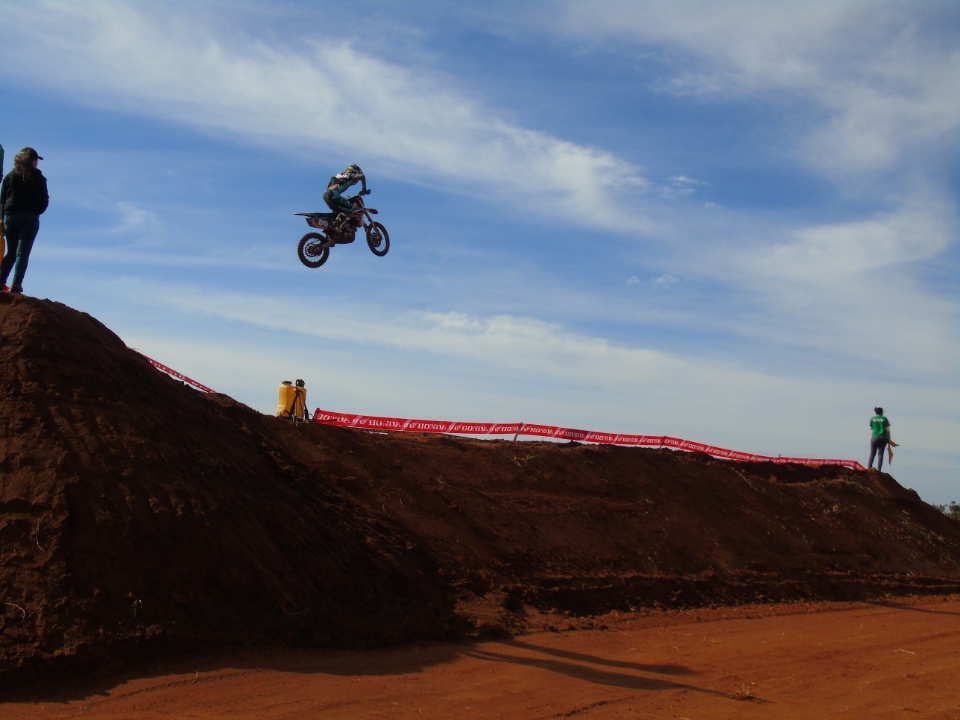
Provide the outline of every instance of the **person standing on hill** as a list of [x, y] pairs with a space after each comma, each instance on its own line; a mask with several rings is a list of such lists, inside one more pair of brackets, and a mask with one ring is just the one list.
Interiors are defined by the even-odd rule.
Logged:
[[872, 469], [873, 463], [876, 456], [878, 465], [877, 469], [882, 471], [884, 453], [890, 438], [890, 424], [888, 420], [884, 415], [882, 407], [874, 407], [875, 415], [870, 419], [871, 437], [871, 447], [868, 465], [868, 469]]
[[[5, 176], [0, 184], [0, 203], [7, 246], [5, 255], [0, 263], [0, 283], [4, 292], [21, 293], [23, 280], [34, 242], [39, 230], [39, 216], [48, 208], [49, 198], [46, 179], [38, 167], [38, 161], [42, 159], [34, 148], [25, 147], [14, 157], [14, 168]], [[9, 288], [5, 283], [13, 270], [13, 278]]]

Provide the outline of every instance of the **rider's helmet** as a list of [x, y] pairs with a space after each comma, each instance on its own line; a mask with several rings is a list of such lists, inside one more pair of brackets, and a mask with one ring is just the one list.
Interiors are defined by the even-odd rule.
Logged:
[[362, 175], [364, 174], [359, 165], [355, 164], [351, 164], [347, 169], [348, 172]]

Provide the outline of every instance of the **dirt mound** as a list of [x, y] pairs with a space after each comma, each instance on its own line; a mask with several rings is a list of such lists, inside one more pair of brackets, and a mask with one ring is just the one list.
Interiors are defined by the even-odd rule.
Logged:
[[318, 425], [297, 425], [256, 412], [224, 396], [201, 394], [158, 372], [95, 319], [54, 302], [6, 295], [0, 303], [0, 690], [40, 677], [61, 677], [108, 663], [221, 645], [364, 646], [515, 630], [619, 609], [807, 599], [848, 600], [880, 595], [960, 591], [960, 527], [885, 475], [843, 469], [737, 463], [673, 451], [375, 434]]

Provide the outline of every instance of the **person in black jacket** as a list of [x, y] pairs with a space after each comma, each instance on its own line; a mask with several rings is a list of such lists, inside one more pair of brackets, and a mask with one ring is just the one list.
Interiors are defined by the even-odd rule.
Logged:
[[[25, 147], [14, 157], [14, 168], [4, 177], [0, 186], [0, 203], [7, 246], [6, 252], [0, 265], [0, 284], [5, 292], [20, 293], [30, 254], [39, 229], [39, 216], [48, 208], [49, 198], [46, 179], [37, 166], [42, 157], [32, 147]], [[12, 269], [14, 275], [11, 284], [8, 288], [6, 283]]]

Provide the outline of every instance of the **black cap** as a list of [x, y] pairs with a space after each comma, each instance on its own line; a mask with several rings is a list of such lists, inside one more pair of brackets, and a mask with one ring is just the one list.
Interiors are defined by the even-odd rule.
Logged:
[[38, 155], [37, 151], [31, 147], [26, 147], [21, 150], [21, 153], [25, 154], [32, 160], [43, 160], [43, 157]]

